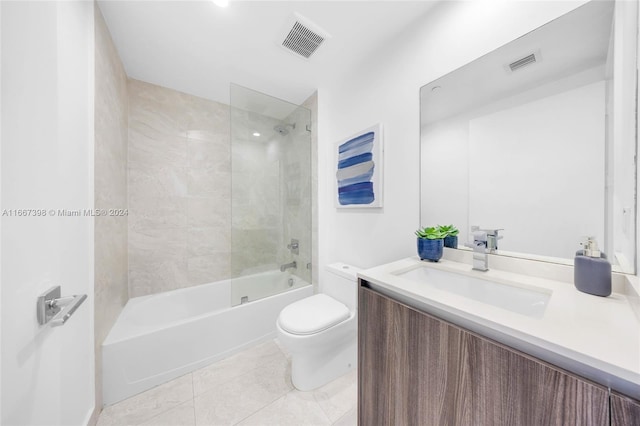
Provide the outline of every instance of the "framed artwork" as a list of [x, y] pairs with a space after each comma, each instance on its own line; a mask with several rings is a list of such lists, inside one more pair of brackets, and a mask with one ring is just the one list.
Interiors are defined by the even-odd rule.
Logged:
[[383, 148], [382, 125], [376, 124], [336, 144], [336, 182], [335, 200], [337, 208], [379, 208], [383, 206], [382, 188], [383, 167]]

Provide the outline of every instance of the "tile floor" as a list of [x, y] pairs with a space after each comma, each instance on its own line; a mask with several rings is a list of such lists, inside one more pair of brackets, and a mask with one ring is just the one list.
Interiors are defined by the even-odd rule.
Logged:
[[239, 425], [243, 426], [328, 425], [343, 426], [356, 424], [357, 383], [355, 370], [312, 392], [301, 392], [293, 388], [290, 379], [290, 360], [276, 341], [269, 341], [118, 403], [105, 408], [99, 417], [98, 426], [178, 426]]

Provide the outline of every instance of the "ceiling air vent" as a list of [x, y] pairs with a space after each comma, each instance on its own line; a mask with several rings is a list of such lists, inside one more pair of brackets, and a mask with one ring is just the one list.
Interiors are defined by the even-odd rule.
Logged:
[[514, 62], [513, 62], [509, 64], [510, 70], [514, 71], [521, 68], [536, 62], [536, 59], [535, 54], [531, 54]]
[[535, 63], [540, 62], [541, 57], [539, 50], [528, 55], [516, 60], [511, 62], [505, 67], [511, 72], [513, 72]]
[[284, 40], [281, 42], [281, 46], [287, 50], [307, 59], [319, 48], [326, 39], [330, 37], [326, 32], [299, 14], [295, 13], [289, 20], [283, 35]]

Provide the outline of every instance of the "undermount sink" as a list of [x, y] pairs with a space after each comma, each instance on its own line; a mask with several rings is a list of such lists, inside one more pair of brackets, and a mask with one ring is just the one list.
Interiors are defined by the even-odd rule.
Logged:
[[542, 318], [551, 296], [550, 290], [525, 288], [460, 274], [422, 266], [407, 271], [398, 273], [397, 275], [442, 291], [449, 292], [470, 299], [534, 318]]

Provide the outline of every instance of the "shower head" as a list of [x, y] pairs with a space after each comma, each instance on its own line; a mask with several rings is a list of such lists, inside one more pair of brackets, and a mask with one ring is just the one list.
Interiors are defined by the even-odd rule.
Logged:
[[295, 123], [291, 124], [285, 123], [281, 124], [279, 124], [275, 126], [274, 125], [274, 130], [282, 136], [286, 136], [289, 132], [288, 126], [292, 128], [290, 129], [295, 129], [296, 126]]

